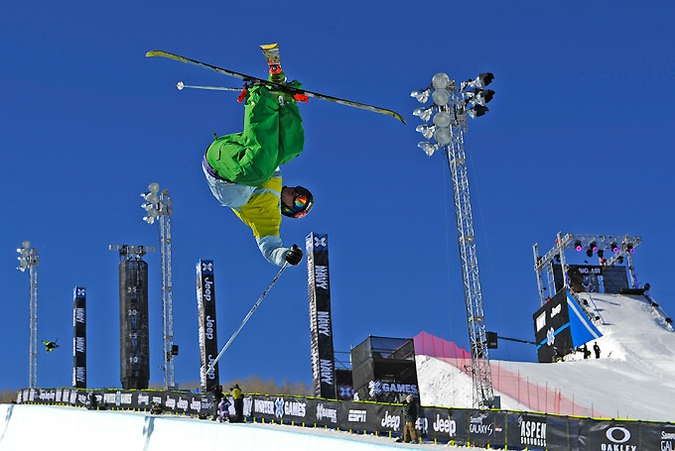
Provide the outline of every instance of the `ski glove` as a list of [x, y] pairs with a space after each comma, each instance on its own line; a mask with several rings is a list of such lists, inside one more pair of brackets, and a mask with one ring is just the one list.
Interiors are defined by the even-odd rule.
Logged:
[[302, 261], [303, 253], [302, 251], [295, 243], [290, 250], [285, 254], [285, 260], [291, 265], [296, 266]]

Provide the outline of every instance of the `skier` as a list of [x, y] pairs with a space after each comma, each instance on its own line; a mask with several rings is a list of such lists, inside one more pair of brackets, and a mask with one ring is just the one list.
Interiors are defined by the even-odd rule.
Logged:
[[53, 351], [55, 349], [59, 347], [55, 340], [54, 342], [42, 340], [42, 342], [45, 346], [45, 349], [47, 353], [49, 353]]
[[[293, 218], [302, 218], [312, 209], [314, 200], [310, 191], [301, 186], [291, 187], [282, 185], [280, 166], [292, 160], [302, 152], [304, 143], [304, 133], [300, 113], [292, 94], [284, 92], [275, 92], [263, 85], [256, 85], [244, 90], [245, 102], [244, 131], [216, 138], [209, 146], [202, 160], [204, 174], [214, 197], [224, 206], [230, 207], [239, 218], [251, 228], [261, 253], [270, 263], [281, 266], [285, 261], [292, 265], [300, 264], [303, 255], [302, 251], [296, 244], [289, 248], [283, 247], [279, 232], [282, 215]], [[280, 65], [278, 44], [262, 46], [269, 65], [269, 80], [278, 83], [286, 83], [286, 76]], [[293, 81], [290, 85], [300, 87], [299, 82]]]

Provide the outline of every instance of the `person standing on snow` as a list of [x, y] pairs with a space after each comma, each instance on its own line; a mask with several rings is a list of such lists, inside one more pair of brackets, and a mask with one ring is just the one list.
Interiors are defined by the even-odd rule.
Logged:
[[593, 347], [595, 355], [595, 358], [598, 359], [600, 358], [601, 351], [599, 345], [595, 342]]
[[234, 419], [230, 420], [233, 422], [244, 422], [243, 407], [243, 394], [238, 384], [236, 384], [230, 388], [230, 392], [233, 399], [234, 406], [235, 410], [235, 414]]
[[415, 426], [418, 416], [418, 408], [417, 403], [412, 394], [408, 394], [404, 403], [406, 406], [404, 410], [405, 423], [403, 433], [402, 441], [406, 443], [417, 443], [417, 436]]
[[[302, 186], [290, 187], [282, 185], [280, 166], [292, 160], [302, 152], [304, 144], [304, 133], [301, 116], [293, 95], [285, 92], [275, 92], [262, 84], [247, 88], [245, 102], [244, 131], [216, 138], [209, 146], [203, 158], [202, 165], [205, 176], [214, 197], [224, 206], [230, 207], [239, 218], [251, 228], [261, 253], [270, 263], [281, 266], [286, 262], [292, 265], [300, 264], [303, 255], [302, 250], [295, 244], [290, 248], [283, 247], [280, 235], [281, 215], [294, 218], [302, 218], [312, 209], [314, 201], [311, 192]], [[278, 45], [261, 46], [268, 60], [270, 82], [286, 83], [286, 75], [281, 69]], [[288, 85], [301, 87], [296, 80]]]

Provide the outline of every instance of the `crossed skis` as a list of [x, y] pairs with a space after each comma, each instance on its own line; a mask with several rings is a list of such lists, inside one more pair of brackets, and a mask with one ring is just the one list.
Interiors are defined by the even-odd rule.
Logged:
[[[392, 110], [359, 102], [349, 100], [290, 86], [282, 83], [276, 83], [268, 80], [223, 68], [165, 51], [161, 50], [153, 50], [146, 53], [146, 57], [161, 57], [166, 58], [212, 70], [221, 74], [237, 78], [242, 80], [246, 83], [255, 84], [264, 84], [271, 87], [275, 90], [280, 90], [288, 92], [293, 95], [305, 96], [365, 110], [393, 117], [405, 124], [405, 119], [398, 113]], [[207, 87], [207, 89], [226, 90], [230, 90], [229, 88]], [[187, 87], [192, 87], [179, 82], [178, 88]]]

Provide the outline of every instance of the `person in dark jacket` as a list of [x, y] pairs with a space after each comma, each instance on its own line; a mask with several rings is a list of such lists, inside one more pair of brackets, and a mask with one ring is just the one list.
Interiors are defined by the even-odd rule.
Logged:
[[238, 384], [235, 384], [234, 387], [230, 388], [230, 392], [232, 396], [235, 410], [235, 416], [229, 421], [234, 422], [244, 422], [243, 407], [243, 394]]
[[418, 416], [418, 407], [417, 402], [411, 393], [406, 397], [405, 418], [405, 424], [403, 432], [403, 441], [407, 443], [412, 442], [417, 442], [417, 436], [415, 426]]

